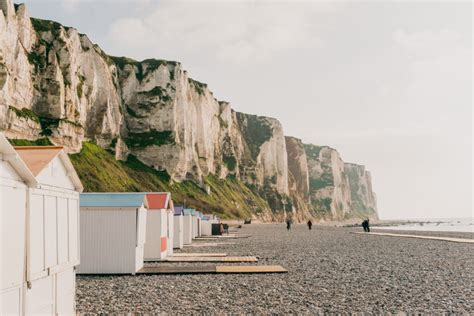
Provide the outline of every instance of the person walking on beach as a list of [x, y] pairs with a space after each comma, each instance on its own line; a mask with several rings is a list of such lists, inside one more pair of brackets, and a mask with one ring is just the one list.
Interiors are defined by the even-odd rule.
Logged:
[[220, 223], [220, 235], [223, 235], [224, 233], [224, 227], [223, 223]]
[[369, 221], [369, 219], [366, 219], [362, 222], [362, 226], [364, 230], [364, 232], [370, 232]]
[[312, 225], [313, 225], [311, 220], [308, 220], [307, 224], [310, 231], [312, 229]]
[[291, 228], [291, 221], [289, 218], [286, 222], [287, 226], [287, 230], [290, 230]]

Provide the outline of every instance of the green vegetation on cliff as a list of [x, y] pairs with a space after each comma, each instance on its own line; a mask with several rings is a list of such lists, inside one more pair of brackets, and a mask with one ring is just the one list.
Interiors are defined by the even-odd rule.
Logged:
[[49, 139], [47, 138], [42, 138], [40, 139], [35, 140], [17, 139], [11, 139], [9, 140], [10, 142], [13, 146], [46, 146], [53, 145]]
[[166, 172], [156, 170], [147, 166], [133, 156], [129, 156], [127, 161], [117, 161], [112, 153], [92, 143], [85, 142], [80, 153], [70, 155], [71, 159], [82, 182], [86, 192], [113, 192], [142, 191], [146, 192], [167, 191], [171, 192], [174, 202], [178, 205], [185, 202], [187, 206], [197, 208], [206, 212], [211, 212], [219, 215], [223, 218], [245, 218], [269, 208], [268, 203], [252, 191], [242, 182], [231, 177], [224, 179], [220, 179], [215, 176], [211, 175], [204, 178], [204, 185], [208, 185], [211, 189], [209, 194], [200, 186], [190, 180], [179, 183], [172, 182]]
[[11, 106], [9, 106], [9, 110], [14, 112], [15, 113], [17, 117], [25, 118], [31, 120], [35, 122], [40, 123], [40, 119], [38, 115], [33, 111], [29, 109], [25, 108], [19, 109], [15, 107]]
[[151, 131], [139, 133], [129, 133], [128, 137], [124, 140], [128, 147], [144, 147], [154, 145], [158, 146], [168, 144], [174, 143], [174, 140], [172, 131], [163, 131], [151, 130]]
[[273, 130], [270, 124], [265, 117], [260, 117], [256, 115], [245, 114], [243, 113], [237, 112], [237, 119], [243, 135], [248, 145], [248, 149], [250, 153], [252, 159], [255, 160], [260, 152], [260, 148], [266, 141], [270, 140], [273, 134]]
[[170, 61], [158, 59], [146, 59], [140, 62], [136, 60], [126, 57], [108, 56], [109, 59], [119, 68], [123, 70], [126, 65], [131, 65], [135, 67], [135, 73], [136, 77], [140, 82], [150, 73], [158, 69], [162, 65], [169, 68], [170, 78], [172, 80], [174, 80], [174, 74], [173, 69], [178, 63], [174, 61]]

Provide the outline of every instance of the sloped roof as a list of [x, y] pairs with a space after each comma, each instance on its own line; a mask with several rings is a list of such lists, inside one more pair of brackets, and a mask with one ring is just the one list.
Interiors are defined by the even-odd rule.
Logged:
[[170, 194], [166, 192], [162, 192], [164, 193], [147, 193], [146, 196], [147, 203], [148, 209], [152, 210], [155, 209], [155, 210], [162, 209], [168, 209], [169, 199]]
[[184, 209], [183, 212], [184, 215], [192, 215], [194, 216], [196, 211], [194, 210], [196, 209]]
[[141, 207], [145, 202], [145, 193], [82, 193], [80, 196], [80, 207], [127, 207], [134, 208]]
[[178, 206], [174, 207], [174, 215], [183, 215], [184, 211], [183, 213], [184, 207], [182, 206]]
[[60, 146], [16, 146], [15, 149], [34, 175], [37, 176], [61, 151], [64, 148]]
[[81, 192], [83, 191], [83, 187], [79, 177], [67, 154], [64, 151], [62, 146], [18, 146], [14, 147], [18, 154], [28, 167], [32, 174], [36, 177], [40, 174], [42, 170], [46, 168], [51, 161], [58, 155], [67, 171], [67, 174], [73, 183], [76, 191]]
[[20, 157], [17, 152], [4, 135], [0, 132], [0, 155], [2, 160], [8, 161], [18, 174], [22, 178], [24, 182], [30, 186], [34, 187], [38, 184], [34, 176], [28, 167], [25, 163]]

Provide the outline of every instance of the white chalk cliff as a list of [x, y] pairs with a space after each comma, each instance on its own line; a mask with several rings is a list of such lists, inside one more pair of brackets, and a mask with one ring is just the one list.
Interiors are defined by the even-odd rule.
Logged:
[[[375, 197], [368, 174], [343, 163], [338, 154], [323, 147], [318, 156], [307, 155], [308, 149], [298, 139], [285, 138], [282, 124], [276, 119], [235, 112], [229, 103], [217, 100], [206, 85], [190, 78], [179, 62], [149, 59], [140, 62], [124, 57], [110, 57], [87, 37], [71, 27], [65, 27], [55, 22], [30, 18], [25, 5], [14, 5], [11, 0], [0, 0], [0, 128], [9, 138], [33, 140], [47, 137], [52, 143], [65, 146], [70, 153], [80, 152], [83, 141], [91, 141], [114, 151], [117, 159], [125, 159], [132, 154], [146, 164], [158, 170], [165, 170], [173, 181], [192, 180], [201, 185], [204, 177], [212, 173], [220, 178], [233, 177], [244, 182], [267, 201], [272, 211], [283, 219], [290, 213], [300, 220], [319, 215], [317, 207], [329, 205], [329, 214], [338, 219], [350, 216], [353, 204], [351, 195], [359, 194], [361, 198], [356, 199], [358, 211], [364, 213], [364, 207], [376, 215]], [[315, 188], [313, 184], [327, 175], [329, 163], [333, 182], [326, 187]], [[350, 178], [340, 175], [344, 173], [351, 174]]]

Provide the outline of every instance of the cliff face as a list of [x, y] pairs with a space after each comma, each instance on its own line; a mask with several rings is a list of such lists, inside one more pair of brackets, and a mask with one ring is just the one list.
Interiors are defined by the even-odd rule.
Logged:
[[[320, 157], [306, 157], [306, 151], [300, 140], [284, 136], [283, 127], [277, 119], [235, 112], [229, 103], [216, 100], [206, 84], [191, 79], [179, 62], [149, 59], [140, 62], [124, 57], [113, 57], [106, 54], [85, 35], [55, 22], [30, 18], [24, 5], [14, 6], [11, 0], [0, 0], [0, 82], [0, 128], [9, 138], [33, 140], [45, 138], [57, 145], [64, 145], [69, 153], [79, 153], [84, 141], [91, 141], [114, 153], [116, 159], [123, 160], [134, 157], [159, 172], [167, 172], [171, 182], [192, 181], [202, 188], [205, 195], [213, 194], [209, 176], [243, 182], [255, 195], [267, 202], [266, 207], [258, 200], [258, 217], [268, 219], [283, 219], [290, 215], [300, 220], [317, 215], [323, 209], [325, 215], [341, 218], [350, 211], [346, 202], [350, 190], [343, 176], [344, 166], [337, 153], [323, 149]], [[370, 181], [354, 182], [353, 191], [361, 192], [368, 187]], [[311, 182], [325, 181], [332, 178], [333, 186], [316, 188]], [[361, 198], [360, 207], [375, 207], [375, 199], [369, 203], [369, 196]], [[327, 208], [328, 198], [332, 199]], [[210, 200], [203, 195], [202, 200]]]
[[312, 205], [316, 213], [325, 218], [344, 219], [347, 215], [351, 213], [351, 193], [348, 180], [344, 172], [344, 163], [336, 150], [326, 146], [304, 145], [308, 156], [309, 176], [310, 190]]
[[366, 171], [364, 166], [350, 163], [345, 163], [344, 169], [349, 181], [352, 199], [352, 211], [361, 217], [366, 217], [376, 219], [378, 219], [377, 211], [376, 198], [375, 194], [372, 189], [372, 181], [370, 172]]
[[311, 204], [309, 185], [309, 177], [308, 158], [306, 154], [305, 148], [301, 140], [293, 137], [285, 137], [288, 159], [289, 189], [289, 193], [292, 200], [293, 208], [293, 216], [300, 221], [313, 217], [313, 210]]

